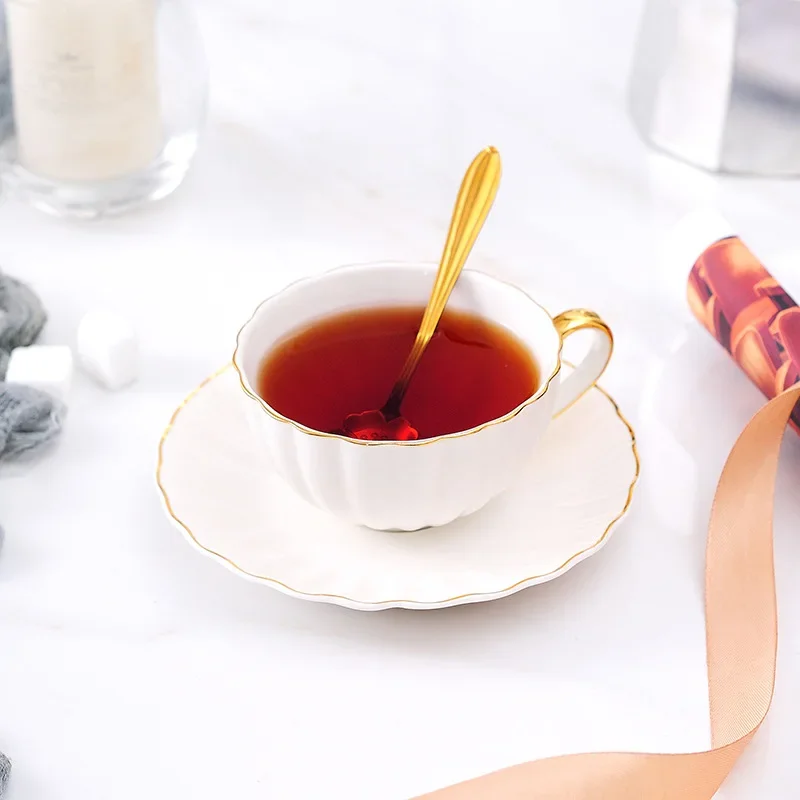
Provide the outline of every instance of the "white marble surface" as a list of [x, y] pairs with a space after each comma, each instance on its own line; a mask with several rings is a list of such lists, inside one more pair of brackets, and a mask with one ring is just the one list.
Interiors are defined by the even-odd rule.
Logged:
[[[8, 533], [0, 561], [0, 746], [15, 762], [9, 800], [51, 800], [401, 798], [529, 758], [589, 749], [686, 750], [708, 745], [702, 593], [705, 526], [716, 479], [730, 445], [762, 398], [691, 318], [683, 296], [688, 265], [661, 265], [655, 255], [658, 237], [685, 211], [699, 203], [716, 203], [789, 290], [800, 296], [800, 183], [713, 178], [650, 153], [633, 132], [625, 111], [625, 85], [641, 0], [519, 2], [425, 2], [203, 0], [197, 5], [212, 67], [211, 115], [202, 153], [182, 190], [155, 208], [96, 225], [61, 223], [9, 201], [0, 206], [0, 265], [35, 285], [52, 311], [45, 342], [72, 342], [82, 313], [105, 304], [136, 318], [146, 362], [137, 386], [111, 395], [80, 378], [75, 387], [68, 428], [58, 451], [29, 468], [0, 471], [0, 518]], [[613, 324], [619, 345], [605, 383], [638, 430], [644, 471], [631, 514], [604, 550], [557, 581], [500, 601], [438, 612], [366, 614], [297, 601], [242, 580], [192, 551], [163, 517], [153, 482], [157, 440], [173, 408], [194, 385], [229, 358], [237, 325], [258, 299], [299, 275], [347, 262], [385, 258], [437, 259], [456, 184], [473, 153], [488, 142], [499, 146], [505, 162], [504, 184], [471, 263], [522, 283], [554, 310], [576, 305], [595, 307]], [[781, 631], [777, 695], [769, 720], [719, 795], [727, 800], [794, 797], [800, 680], [800, 597], [797, 591], [800, 443], [791, 440], [781, 475], [776, 530]]]

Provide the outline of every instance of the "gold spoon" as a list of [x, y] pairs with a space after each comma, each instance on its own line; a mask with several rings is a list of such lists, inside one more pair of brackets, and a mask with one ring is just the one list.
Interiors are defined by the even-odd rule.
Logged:
[[501, 159], [496, 147], [487, 147], [478, 154], [467, 169], [457, 197], [444, 249], [431, 293], [413, 346], [384, 406], [379, 410], [371, 410], [348, 415], [344, 421], [343, 429], [337, 432], [354, 438], [374, 440], [413, 440], [418, 438], [418, 433], [401, 415], [400, 408], [412, 377], [436, 329], [457, 280], [488, 215], [498, 189], [501, 173]]

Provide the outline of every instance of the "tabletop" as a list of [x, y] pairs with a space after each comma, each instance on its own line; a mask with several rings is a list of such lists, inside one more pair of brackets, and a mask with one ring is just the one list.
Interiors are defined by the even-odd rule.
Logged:
[[[92, 307], [115, 308], [136, 322], [144, 355], [140, 380], [128, 390], [110, 394], [77, 375], [63, 441], [46, 459], [0, 472], [0, 520], [7, 534], [0, 560], [0, 747], [15, 763], [8, 800], [207, 799], [404, 798], [531, 758], [590, 750], [685, 751], [709, 746], [703, 603], [703, 560], [707, 520], [716, 480], [736, 436], [764, 399], [689, 314], [684, 287], [690, 266], [661, 260], [658, 245], [680, 215], [698, 205], [716, 205], [789, 291], [800, 295], [799, 188], [796, 182], [714, 177], [654, 153], [637, 137], [626, 110], [626, 89], [641, 0], [464, 3], [459, 0], [389, 4], [360, 0], [277, 2], [197, 0], [196, 8], [212, 71], [210, 113], [201, 151], [184, 185], [169, 200], [119, 218], [78, 224], [52, 219], [8, 199], [0, 205], [0, 268], [31, 283], [50, 310], [44, 343], [73, 343], [78, 320]], [[458, 181], [475, 151], [497, 145], [505, 162], [498, 199], [469, 263], [524, 286], [552, 311], [575, 306], [596, 308], [613, 326], [618, 347], [603, 383], [636, 429], [643, 469], [630, 513], [604, 549], [557, 580], [497, 601], [442, 610], [364, 613], [294, 599], [240, 578], [192, 550], [164, 516], [154, 481], [157, 443], [173, 409], [191, 389], [230, 358], [235, 332], [257, 301], [299, 276], [362, 260], [438, 258]], [[793, 797], [797, 783], [795, 710], [800, 700], [800, 597], [792, 580], [800, 559], [797, 535], [800, 444], [789, 436], [778, 489], [776, 527], [780, 628], [777, 692], [769, 718], [719, 794], [727, 800]]]

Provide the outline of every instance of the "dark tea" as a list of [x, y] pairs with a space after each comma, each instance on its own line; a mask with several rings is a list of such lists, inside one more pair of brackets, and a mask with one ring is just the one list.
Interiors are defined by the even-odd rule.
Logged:
[[[289, 336], [266, 355], [259, 372], [258, 390], [262, 398], [279, 413], [310, 428], [324, 432], [339, 429], [347, 415], [383, 406], [414, 342], [424, 308], [387, 307], [347, 311], [324, 318]], [[411, 381], [402, 406], [402, 414], [423, 439], [467, 430], [511, 412], [536, 391], [539, 378], [534, 360], [522, 342], [508, 330], [476, 315], [447, 309]]]

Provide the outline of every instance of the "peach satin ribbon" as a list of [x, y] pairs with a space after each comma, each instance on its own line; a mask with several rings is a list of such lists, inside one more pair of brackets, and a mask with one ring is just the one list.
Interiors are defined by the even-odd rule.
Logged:
[[791, 412], [800, 395], [799, 385], [772, 399], [751, 419], [729, 455], [716, 492], [707, 539], [706, 560], [706, 630], [712, 749], [704, 752], [682, 754], [606, 753], [568, 755], [524, 763], [425, 795], [426, 800], [705, 800], [712, 798], [766, 716], [773, 696], [777, 650], [777, 616], [773, 559], [772, 514], [776, 474], [782, 439]]

